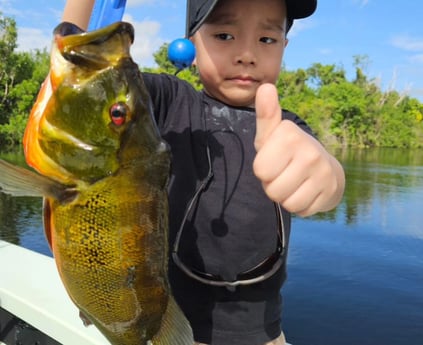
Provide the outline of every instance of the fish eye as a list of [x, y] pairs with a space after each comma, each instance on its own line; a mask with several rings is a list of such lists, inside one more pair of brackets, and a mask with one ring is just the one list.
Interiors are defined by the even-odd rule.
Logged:
[[120, 126], [124, 124], [129, 111], [128, 107], [125, 103], [121, 102], [112, 105], [110, 108], [109, 112], [111, 120], [116, 126]]

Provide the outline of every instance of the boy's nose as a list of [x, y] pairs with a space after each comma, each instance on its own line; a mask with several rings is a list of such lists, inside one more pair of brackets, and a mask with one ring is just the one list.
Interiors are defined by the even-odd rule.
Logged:
[[252, 65], [256, 64], [257, 61], [257, 57], [254, 46], [250, 44], [243, 44], [238, 47], [238, 52], [235, 58], [235, 62], [238, 64]]
[[239, 64], [254, 65], [256, 63], [256, 59], [250, 54], [244, 54], [237, 59], [237, 63]]
[[236, 60], [237, 64], [254, 65], [256, 64], [256, 60], [255, 55], [254, 55], [249, 52], [244, 52], [244, 53], [239, 55]]

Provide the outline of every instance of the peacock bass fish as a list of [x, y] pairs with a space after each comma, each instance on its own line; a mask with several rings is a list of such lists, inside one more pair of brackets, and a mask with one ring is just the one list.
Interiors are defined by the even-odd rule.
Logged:
[[126, 345], [155, 344], [193, 344], [192, 333], [187, 321], [171, 295], [167, 275], [168, 253], [168, 223], [167, 186], [170, 164], [170, 153], [167, 145], [160, 137], [152, 115], [150, 100], [139, 69], [130, 56], [130, 47], [134, 38], [133, 26], [122, 21], [96, 31], [84, 32], [71, 23], [62, 23], [55, 29], [51, 56], [50, 73], [43, 84], [29, 118], [23, 141], [26, 161], [36, 172], [13, 166], [2, 160], [0, 164], [0, 186], [3, 192], [15, 195], [38, 195], [44, 197], [43, 211], [45, 232], [57, 265], [58, 271], [69, 296], [84, 316], [99, 329], [112, 344]]

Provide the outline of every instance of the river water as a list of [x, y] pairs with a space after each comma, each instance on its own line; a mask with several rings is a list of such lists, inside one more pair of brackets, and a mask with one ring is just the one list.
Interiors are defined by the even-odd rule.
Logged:
[[[423, 151], [391, 149], [357, 151], [335, 152], [346, 169], [347, 185], [344, 199], [336, 210], [306, 219], [294, 218], [289, 252], [288, 279], [282, 290], [284, 300], [283, 327], [288, 341], [294, 345], [423, 345]], [[51, 256], [43, 234], [41, 211], [42, 201], [37, 198], [13, 198], [0, 193], [0, 238]], [[17, 157], [6, 156], [11, 161]]]

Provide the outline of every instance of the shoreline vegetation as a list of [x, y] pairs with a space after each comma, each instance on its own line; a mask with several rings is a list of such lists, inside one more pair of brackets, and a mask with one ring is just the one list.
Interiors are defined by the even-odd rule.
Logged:
[[[300, 69], [289, 71], [282, 68], [277, 85], [282, 107], [298, 114], [307, 122], [324, 145], [339, 148], [372, 148], [376, 147], [393, 148], [423, 148], [423, 104], [417, 99], [395, 90], [382, 90], [375, 79], [370, 78], [365, 74], [366, 66], [370, 64], [368, 56], [353, 56], [353, 62], [355, 77], [348, 81], [344, 67], [332, 64], [326, 65], [315, 63], [306, 69]], [[20, 144], [30, 111], [35, 101], [38, 92], [49, 70], [49, 53], [45, 50], [37, 50], [29, 52], [16, 52], [17, 44], [17, 29], [15, 20], [0, 14], [0, 90], [0, 146], [3, 150], [17, 151]], [[176, 69], [167, 58], [167, 44], [163, 44], [154, 56], [157, 67], [140, 69], [147, 72], [176, 74]], [[198, 89], [202, 88], [194, 67], [178, 73], [178, 77], [186, 80]]]

